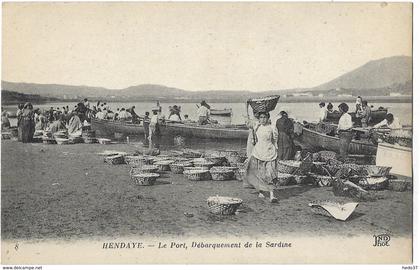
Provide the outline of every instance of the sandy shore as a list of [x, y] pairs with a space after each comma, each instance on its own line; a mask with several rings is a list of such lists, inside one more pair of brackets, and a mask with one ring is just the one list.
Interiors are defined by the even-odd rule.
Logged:
[[[294, 235], [316, 236], [340, 235], [346, 237], [387, 233], [393, 236], [411, 236], [412, 226], [412, 192], [378, 191], [381, 199], [371, 202], [361, 202], [349, 221], [343, 222], [313, 214], [308, 206], [309, 201], [326, 199], [344, 201], [333, 195], [331, 188], [320, 188], [308, 186], [291, 186], [277, 191], [279, 204], [271, 204], [267, 200], [261, 199], [251, 190], [242, 188], [241, 182], [235, 181], [218, 182], [214, 181], [193, 182], [188, 180], [182, 175], [164, 174], [154, 186], [144, 187], [131, 185], [128, 165], [107, 165], [97, 153], [107, 150], [115, 150], [133, 152], [138, 146], [124, 144], [106, 145], [93, 144], [59, 145], [25, 144], [10, 140], [2, 141], [1, 180], [2, 239], [78, 239], [107, 237], [152, 236], [197, 236], [210, 235], [214, 237], [236, 236], [266, 237], [278, 233]], [[224, 217], [209, 214], [205, 199], [215, 195], [223, 195], [242, 198], [244, 202], [237, 215]], [[193, 217], [188, 217], [183, 213], [191, 213]]]

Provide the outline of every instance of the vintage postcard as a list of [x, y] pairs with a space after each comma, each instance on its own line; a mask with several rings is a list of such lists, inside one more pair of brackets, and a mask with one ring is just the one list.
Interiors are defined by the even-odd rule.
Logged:
[[413, 172], [412, 163], [413, 111], [412, 3], [401, 3], [160, 2], [2, 2], [1, 153], [1, 261], [2, 265], [93, 264], [411, 264], [413, 260]]

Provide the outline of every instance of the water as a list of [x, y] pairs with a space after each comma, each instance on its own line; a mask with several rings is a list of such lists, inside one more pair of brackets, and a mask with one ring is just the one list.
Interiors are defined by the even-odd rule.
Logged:
[[[271, 117], [274, 121], [278, 116], [279, 112], [283, 110], [288, 112], [289, 116], [299, 121], [305, 120], [309, 122], [316, 121], [319, 114], [319, 107], [317, 102], [310, 102], [306, 103], [279, 103], [274, 111], [271, 112]], [[213, 119], [217, 120], [221, 123], [241, 124], [245, 123], [247, 116], [246, 107], [245, 103], [215, 103], [210, 104], [212, 108], [217, 109], [232, 108], [233, 113], [232, 118], [211, 116]], [[374, 107], [374, 109], [380, 106], [389, 108], [389, 112], [394, 114], [400, 121], [404, 125], [412, 125], [412, 103], [371, 103]], [[112, 110], [114, 111], [118, 108], [127, 108], [134, 105], [136, 113], [143, 116], [146, 111], [151, 112], [151, 109], [155, 107], [156, 104], [152, 102], [135, 102], [131, 103], [113, 102], [107, 102]], [[176, 105], [181, 106], [181, 116], [188, 114], [190, 119], [197, 120], [196, 111], [197, 111], [197, 107], [195, 103], [178, 103]], [[36, 108], [47, 109], [51, 107], [57, 108], [58, 107], [69, 106], [69, 108], [73, 108], [76, 103], [61, 102], [59, 103], [51, 103], [36, 105], [33, 106]], [[162, 109], [162, 113], [168, 116], [169, 112], [167, 107], [175, 105], [173, 103], [161, 103]], [[4, 106], [5, 110], [16, 111], [16, 106]], [[350, 112], [355, 107], [350, 103]], [[11, 119], [11, 124], [16, 125], [14, 119]], [[95, 104], [91, 101], [91, 105]], [[336, 109], [337, 104], [334, 104]]]

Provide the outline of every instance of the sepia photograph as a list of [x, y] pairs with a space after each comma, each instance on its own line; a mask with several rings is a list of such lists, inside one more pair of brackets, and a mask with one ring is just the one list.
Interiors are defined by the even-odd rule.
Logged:
[[390, 3], [378, 2], [2, 2], [1, 116], [1, 265], [143, 264], [413, 264], [413, 4], [408, 2]]

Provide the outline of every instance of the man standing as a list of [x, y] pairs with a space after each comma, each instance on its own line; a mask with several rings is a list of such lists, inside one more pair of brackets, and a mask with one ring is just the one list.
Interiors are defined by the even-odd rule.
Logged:
[[278, 133], [277, 147], [278, 146], [277, 152], [278, 150], [277, 158], [280, 160], [289, 160], [294, 158], [295, 152], [295, 146], [293, 140], [294, 125], [292, 121], [288, 118], [288, 114], [284, 111], [279, 112], [281, 116], [276, 122], [276, 126]]

